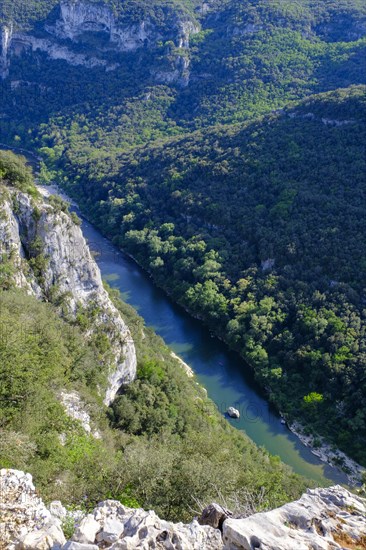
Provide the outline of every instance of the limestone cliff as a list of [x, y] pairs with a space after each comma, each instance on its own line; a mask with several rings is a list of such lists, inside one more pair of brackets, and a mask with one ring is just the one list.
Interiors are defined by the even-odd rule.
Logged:
[[60, 0], [60, 16], [54, 25], [46, 25], [47, 31], [59, 38], [68, 38], [74, 41], [79, 41], [85, 32], [100, 32], [108, 35], [110, 45], [121, 51], [134, 51], [145, 46], [153, 46], [157, 40], [170, 38], [174, 40], [178, 48], [188, 48], [190, 35], [198, 31], [198, 26], [187, 16], [170, 15], [171, 20], [165, 22], [170, 24], [169, 31], [163, 29], [149, 16], [133, 22], [127, 23], [120, 20], [109, 6], [101, 4], [92, 4], [86, 0], [75, 1], [71, 0]]
[[9, 58], [9, 49], [11, 44], [13, 33], [13, 25], [10, 23], [9, 25], [5, 25], [0, 31], [1, 54], [0, 59], [0, 72], [1, 78], [5, 78], [8, 76]]
[[104, 289], [99, 269], [91, 254], [80, 228], [67, 213], [47, 202], [45, 198], [33, 197], [26, 193], [3, 187], [1, 191], [0, 216], [0, 255], [8, 259], [14, 267], [13, 283], [40, 298], [62, 305], [63, 314], [75, 319], [78, 314], [86, 312], [91, 323], [86, 330], [87, 338], [100, 333], [107, 336], [110, 344], [107, 363], [109, 367], [107, 389], [104, 400], [107, 405], [111, 403], [121, 385], [130, 383], [136, 375], [136, 357], [134, 344], [129, 330]]
[[[102, 4], [85, 1], [61, 0], [56, 19], [44, 20], [42, 32], [23, 32], [20, 28], [14, 33], [12, 22], [0, 28], [2, 48], [0, 60], [0, 72], [3, 79], [7, 77], [12, 56], [17, 56], [27, 53], [43, 52], [52, 60], [63, 60], [72, 65], [82, 65], [88, 68], [103, 67], [107, 70], [113, 70], [119, 66], [118, 62], [109, 62], [109, 54], [134, 52], [141, 49], [153, 50], [159, 42], [172, 41], [177, 49], [189, 50], [190, 36], [199, 31], [199, 25], [186, 15], [167, 10], [164, 14], [164, 21], [161, 25], [150, 17], [141, 16], [134, 21], [126, 21], [119, 19], [109, 6]], [[179, 56], [171, 63], [167, 56], [162, 63], [170, 65], [168, 70], [159, 69], [159, 62], [151, 75], [159, 82], [166, 82], [186, 86], [189, 79], [189, 59], [185, 56]], [[90, 33], [103, 38], [99, 46], [93, 45], [88, 48], [88, 37]], [[79, 53], [78, 46], [81, 42], [87, 49], [87, 53]]]
[[[154, 512], [128, 508], [116, 501], [102, 501], [91, 513], [67, 512], [60, 502], [54, 502], [47, 508], [36, 492], [30, 475], [20, 471], [3, 469], [0, 474], [0, 485], [2, 490], [0, 531], [2, 535], [1, 550], [42, 550], [46, 549], [79, 550], [97, 550], [101, 548], [113, 550], [158, 549], [181, 550], [296, 550], [332, 550], [344, 548], [365, 549], [366, 533], [366, 500], [356, 496], [340, 486], [310, 490], [298, 500], [270, 512], [255, 514], [244, 519], [227, 519], [218, 526], [202, 525], [195, 519], [188, 525], [171, 523], [160, 519]], [[73, 535], [67, 543], [63, 530], [64, 524], [72, 527]]]

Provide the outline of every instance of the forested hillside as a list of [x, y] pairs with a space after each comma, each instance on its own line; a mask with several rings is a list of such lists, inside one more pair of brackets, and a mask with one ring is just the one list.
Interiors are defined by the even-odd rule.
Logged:
[[[59, 1], [36, 2], [1, 2], [3, 28], [12, 21], [17, 29], [3, 57], [4, 77], [1, 87], [1, 141], [37, 150], [44, 158], [40, 179], [46, 183], [56, 178], [80, 203], [92, 220], [119, 246], [130, 252], [153, 276], [155, 281], [245, 358], [277, 408], [290, 419], [298, 418], [366, 465], [365, 251], [365, 162], [366, 6], [361, 0], [283, 1], [228, 0], [207, 2], [154, 0], [148, 4], [137, 0], [76, 3], [105, 9], [102, 22], [83, 20], [72, 27], [61, 20]], [[149, 429], [145, 410], [136, 421], [129, 417], [112, 420], [121, 427], [130, 426], [135, 433]], [[142, 394], [137, 386], [125, 399]], [[136, 28], [145, 37], [136, 43]], [[127, 39], [117, 42], [116, 30]]]
[[[27, 3], [17, 8], [17, 3], [10, 2], [14, 20], [20, 17], [29, 22], [38, 18], [38, 23], [19, 39], [14, 35], [14, 55], [10, 54], [10, 72], [1, 89], [3, 119], [0, 136], [30, 142], [39, 123], [52, 121], [52, 127], [79, 142], [77, 146], [120, 147], [219, 123], [235, 123], [269, 111], [311, 94], [366, 82], [365, 48], [366, 8], [359, 0], [347, 0], [340, 7], [337, 2], [312, 3], [305, 0], [294, 2], [290, 0], [267, 2], [229, 0], [209, 3], [205, 12], [192, 9], [192, 3], [156, 1], [148, 5], [134, 0], [129, 2], [113, 2], [119, 13], [116, 23], [126, 33], [134, 32], [133, 21], [146, 24], [150, 30], [145, 45], [122, 53], [110, 40], [107, 31], [83, 31], [83, 25], [75, 40], [60, 38], [54, 41], [53, 28], [60, 15], [58, 2]], [[108, 73], [104, 66], [85, 67], [87, 60], [76, 66], [47, 57], [48, 44], [43, 53], [32, 50], [33, 46], [26, 46], [28, 37], [33, 35], [48, 41], [59, 49], [67, 47], [69, 57], [82, 54], [108, 64]], [[182, 24], [185, 29], [182, 43]]]
[[342, 448], [364, 462], [366, 428], [364, 414], [365, 384], [365, 349], [364, 274], [366, 259], [361, 244], [365, 235], [365, 87], [357, 87], [307, 99], [296, 107], [242, 126], [221, 127], [154, 146], [138, 148], [117, 156], [105, 155], [100, 159], [80, 158], [70, 149], [62, 164], [69, 175], [67, 190], [82, 202], [91, 219], [120, 246], [128, 250], [178, 302], [203, 319], [251, 364], [274, 403], [291, 417], [305, 418], [322, 433], [330, 437]]

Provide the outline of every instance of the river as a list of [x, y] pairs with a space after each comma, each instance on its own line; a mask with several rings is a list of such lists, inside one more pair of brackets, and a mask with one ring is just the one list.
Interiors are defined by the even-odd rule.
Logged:
[[90, 223], [83, 219], [82, 228], [91, 248], [96, 254], [96, 259], [104, 279], [113, 287], [120, 291], [124, 300], [133, 306], [144, 319], [147, 325], [155, 330], [165, 341], [167, 345], [193, 369], [199, 382], [206, 388], [208, 395], [223, 414], [230, 405], [240, 410], [240, 419], [228, 420], [237, 428], [245, 431], [256, 444], [265, 447], [272, 455], [277, 455], [296, 472], [324, 484], [326, 480], [346, 483], [346, 477], [342, 472], [322, 462], [310, 452], [287, 427], [280, 422], [280, 418], [261, 394], [246, 363], [235, 353], [230, 351], [225, 344], [213, 336], [201, 322], [193, 318], [182, 308], [177, 305], [160, 289], [155, 286], [150, 276], [129, 257], [115, 247], [96, 230]]
[[[155, 286], [150, 276], [129, 257], [115, 247], [74, 208], [83, 220], [82, 229], [91, 248], [96, 254], [96, 259], [104, 279], [113, 287], [120, 291], [124, 300], [135, 308], [148, 326], [153, 328], [165, 341], [167, 345], [193, 369], [199, 382], [206, 388], [208, 395], [224, 415], [228, 406], [233, 406], [240, 410], [240, 419], [228, 419], [237, 429], [244, 430], [257, 445], [266, 448], [272, 455], [277, 455], [296, 472], [323, 484], [337, 483], [347, 483], [347, 478], [341, 471], [321, 461], [281, 422], [279, 417], [266, 400], [254, 380], [249, 367], [237, 354], [229, 350], [225, 344], [212, 335], [208, 329], [199, 321], [193, 318], [182, 308], [177, 305], [160, 289]], [[35, 165], [39, 159], [27, 154]]]

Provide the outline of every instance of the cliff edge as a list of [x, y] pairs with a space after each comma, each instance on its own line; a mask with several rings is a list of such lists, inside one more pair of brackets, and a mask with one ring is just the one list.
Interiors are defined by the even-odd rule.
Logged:
[[72, 321], [83, 316], [88, 319], [85, 331], [86, 338], [101, 337], [108, 339], [108, 349], [103, 362], [107, 379], [104, 401], [107, 406], [113, 401], [120, 387], [131, 382], [136, 376], [136, 358], [135, 347], [129, 329], [104, 288], [99, 269], [84, 238], [80, 227], [65, 209], [65, 205], [60, 202], [29, 194], [6, 186], [0, 186], [0, 256], [13, 266], [12, 283], [41, 299], [54, 303], [63, 315]]
[[[0, 550], [96, 550], [100, 549], [123, 550], [141, 549], [198, 550], [258, 550], [326, 550], [346, 548], [361, 550], [366, 547], [366, 500], [355, 495], [340, 486], [309, 490], [298, 500], [269, 512], [255, 514], [244, 519], [226, 518], [220, 530], [208, 525], [202, 525], [195, 519], [189, 524], [173, 523], [162, 520], [152, 511], [128, 508], [117, 501], [108, 500], [100, 503], [91, 513], [81, 512], [68, 512], [60, 502], [52, 502], [48, 508], [38, 496], [30, 474], [15, 470], [3, 469], [0, 474], [1, 499], [0, 503], [1, 519], [0, 527], [1, 539]], [[67, 542], [65, 534], [66, 527], [70, 537]]]

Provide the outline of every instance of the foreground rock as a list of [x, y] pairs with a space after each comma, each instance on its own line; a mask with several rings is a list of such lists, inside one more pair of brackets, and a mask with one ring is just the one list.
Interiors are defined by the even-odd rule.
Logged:
[[[0, 550], [95, 550], [107, 548], [113, 550], [146, 550], [154, 548], [174, 550], [219, 550], [223, 548], [222, 540], [220, 531], [208, 526], [200, 526], [196, 520], [187, 525], [181, 523], [175, 524], [160, 519], [154, 512], [128, 508], [115, 501], [108, 500], [99, 504], [92, 513], [78, 518], [72, 540], [67, 542], [61, 529], [62, 521], [66, 511], [59, 502], [52, 503], [48, 510], [37, 494], [32, 481], [32, 476], [16, 470], [4, 469], [0, 471], [0, 484], [1, 490], [0, 513], [1, 517], [0, 530], [1, 535]], [[73, 514], [77, 519], [79, 514]]]
[[61, 521], [51, 514], [37, 494], [30, 474], [15, 470], [1, 469], [0, 474], [0, 486], [1, 490], [0, 509], [0, 548], [10, 550], [25, 550], [46, 549], [65, 544], [66, 540], [61, 528]]
[[[116, 501], [108, 500], [101, 503], [90, 514], [68, 513], [59, 501], [52, 503], [48, 509], [37, 495], [30, 475], [19, 471], [3, 469], [0, 473], [0, 485], [1, 489], [0, 516], [1, 550], [139, 550], [162, 549], [173, 550], [253, 550], [257, 548], [264, 550], [330, 550], [346, 548], [362, 550], [366, 548], [366, 500], [356, 496], [340, 486], [310, 490], [298, 500], [270, 512], [255, 514], [244, 519], [228, 518], [229, 512], [217, 504], [212, 504], [205, 509], [200, 519], [201, 525], [194, 519], [190, 524], [174, 523], [162, 520], [152, 511], [128, 508]], [[75, 519], [75, 528], [72, 540], [66, 541], [62, 528], [62, 521], [71, 517]]]
[[223, 529], [224, 548], [230, 550], [242, 549], [249, 550], [256, 548], [263, 550], [329, 550], [345, 548], [360, 549], [366, 548], [366, 500], [358, 497], [339, 486], [309, 490], [299, 500], [269, 512], [256, 514], [247, 518], [238, 520], [228, 519], [224, 522]]
[[222, 530], [224, 521], [229, 517], [232, 516], [232, 512], [225, 509], [218, 504], [212, 503], [204, 509], [199, 519], [200, 525], [208, 525], [216, 529]]
[[201, 526], [195, 520], [187, 526], [181, 523], [175, 524], [162, 520], [152, 511], [146, 511], [139, 509], [134, 510], [125, 507], [118, 502], [109, 500], [101, 503], [94, 511], [82, 520], [73, 537], [74, 542], [86, 544], [94, 544], [101, 548], [109, 548], [113, 550], [132, 550], [137, 549], [146, 550], [151, 548], [193, 550], [220, 550], [223, 546], [220, 530], [207, 526]]

